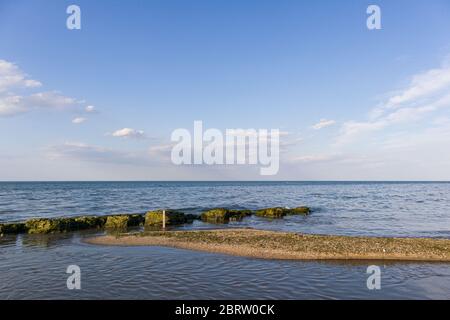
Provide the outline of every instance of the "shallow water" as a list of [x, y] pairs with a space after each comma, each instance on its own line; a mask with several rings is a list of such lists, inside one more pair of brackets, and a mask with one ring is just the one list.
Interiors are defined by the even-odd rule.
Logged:
[[[88, 232], [56, 235], [6, 237], [0, 238], [0, 299], [108, 298], [117, 299], [259, 299], [384, 298], [394, 299], [405, 298], [450, 298], [450, 263], [436, 263], [334, 262], [330, 261], [314, 262], [261, 260], [159, 247], [106, 247], [84, 244], [81, 239], [92, 234]], [[314, 213], [307, 217], [296, 216], [274, 221], [253, 217], [246, 219], [238, 225], [268, 229], [315, 233], [366, 235], [450, 237], [450, 183], [247, 183], [236, 182], [218, 183], [111, 183], [0, 183], [0, 221], [16, 221], [38, 216], [54, 217], [63, 215], [104, 214], [123, 212], [142, 212], [154, 208], [176, 208], [198, 213], [205, 208], [219, 206], [254, 209], [269, 206], [286, 206], [307, 205], [313, 207]], [[66, 268], [73, 263], [81, 267], [82, 290], [68, 290], [66, 286]], [[381, 267], [381, 290], [368, 290], [366, 268], [373, 264]], [[212, 225], [196, 222], [183, 228], [204, 228]]]
[[[349, 262], [328, 261], [314, 262], [262, 260], [160, 247], [112, 247], [88, 245], [81, 242], [82, 234], [69, 234], [60, 236], [32, 236], [24, 235], [17, 238], [4, 239], [1, 252], [0, 275], [0, 299], [70, 299], [74, 298], [89, 299], [257, 299], [338, 299], [387, 298], [391, 299], [410, 298], [450, 298], [450, 264], [438, 263], [415, 263]], [[81, 290], [68, 290], [66, 286], [66, 268], [74, 263], [81, 268]], [[374, 264], [381, 267], [381, 290], [367, 290], [367, 266]]]

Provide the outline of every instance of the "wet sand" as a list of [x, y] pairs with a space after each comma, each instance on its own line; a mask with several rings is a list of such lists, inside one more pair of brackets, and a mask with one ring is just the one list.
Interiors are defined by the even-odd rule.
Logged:
[[269, 259], [297, 260], [378, 260], [419, 261], [445, 261], [450, 262], [450, 239], [414, 238], [394, 238], [315, 235], [257, 230], [253, 229], [221, 229], [217, 230], [175, 231], [153, 231], [134, 234], [123, 234], [115, 236], [110, 235], [88, 238], [84, 241], [90, 244], [101, 245], [130, 246], [162, 246], [247, 257]]

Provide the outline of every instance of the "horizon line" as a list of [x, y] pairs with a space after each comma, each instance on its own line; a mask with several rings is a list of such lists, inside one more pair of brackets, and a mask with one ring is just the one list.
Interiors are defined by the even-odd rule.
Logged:
[[404, 183], [450, 183], [450, 180], [0, 180], [0, 183], [63, 183], [63, 182], [67, 183], [88, 182], [92, 183], [107, 182], [113, 182], [117, 183], [122, 182], [148, 182], [152, 183], [179, 182], [199, 183], [204, 182], [257, 182], [261, 183], [274, 182], [337, 182], [369, 182], [376, 183], [374, 182], [383, 183], [401, 182]]

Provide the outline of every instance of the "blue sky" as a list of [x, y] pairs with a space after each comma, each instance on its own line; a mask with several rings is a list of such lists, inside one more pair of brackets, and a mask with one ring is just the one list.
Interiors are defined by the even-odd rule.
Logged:
[[[279, 174], [269, 179], [280, 180], [450, 180], [450, 55], [450, 2], [443, 0], [421, 1], [229, 1], [220, 0], [172, 1], [0, 1], [0, 180], [256, 180], [269, 178], [259, 176], [257, 168], [246, 166], [173, 166], [168, 157], [171, 132], [179, 127], [192, 130], [193, 120], [202, 120], [206, 128], [278, 128], [284, 132]], [[368, 30], [366, 9], [369, 4], [379, 5], [382, 15], [382, 30]], [[68, 30], [66, 9], [71, 3], [81, 7], [82, 30]]]

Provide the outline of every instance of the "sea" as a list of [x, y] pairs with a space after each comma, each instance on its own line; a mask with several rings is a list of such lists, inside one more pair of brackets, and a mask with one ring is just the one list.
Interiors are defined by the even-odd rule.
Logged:
[[[267, 260], [161, 247], [121, 247], [89, 245], [82, 240], [98, 234], [102, 231], [90, 231], [44, 235], [6, 235], [0, 238], [0, 299], [296, 299], [450, 299], [450, 263], [365, 261], [311, 261]], [[177, 209], [187, 213], [199, 214], [208, 209], [219, 207], [242, 209], [256, 209], [279, 206], [285, 207], [308, 206], [313, 210], [309, 216], [293, 216], [272, 220], [253, 216], [224, 225], [215, 225], [197, 221], [177, 228], [182, 230], [215, 228], [244, 227], [312, 234], [365, 236], [450, 238], [450, 182], [317, 182], [0, 182], [0, 223], [21, 221], [39, 217], [63, 217], [85, 215], [103, 215], [125, 213], [142, 213], [154, 209]], [[68, 267], [74, 265], [80, 268], [81, 290], [70, 290], [67, 285]], [[380, 272], [380, 284], [379, 289], [369, 285], [372, 267], [376, 266]]]

